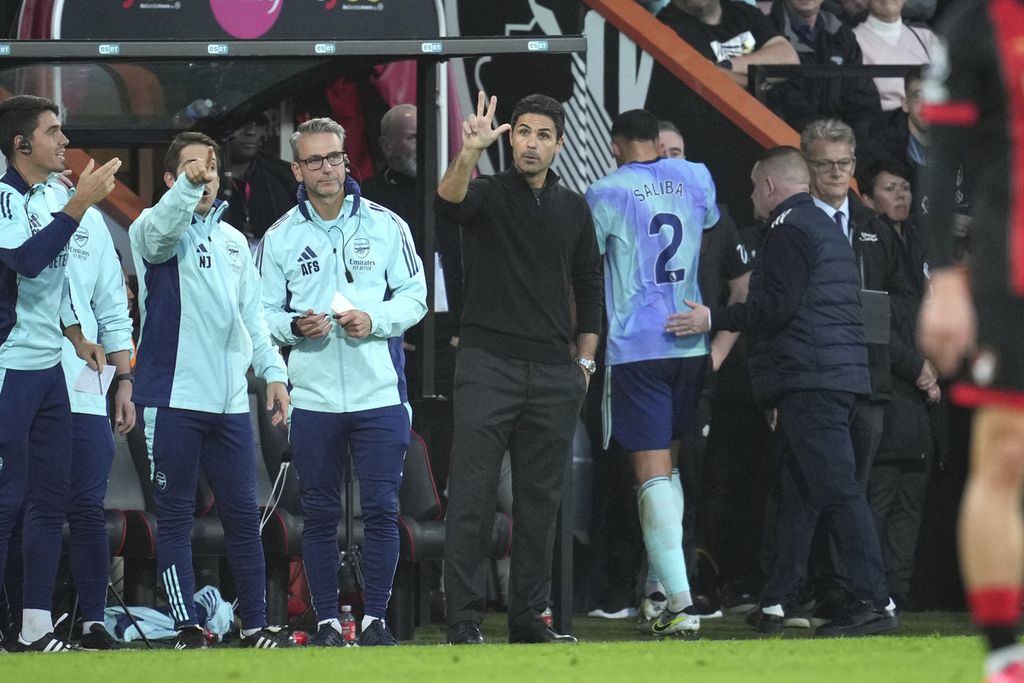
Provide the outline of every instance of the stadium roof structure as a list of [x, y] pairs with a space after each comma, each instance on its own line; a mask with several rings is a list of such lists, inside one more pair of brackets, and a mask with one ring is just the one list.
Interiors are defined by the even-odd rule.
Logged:
[[463, 37], [427, 39], [232, 41], [0, 41], [0, 93], [34, 93], [55, 99], [66, 112], [64, 126], [79, 146], [162, 145], [178, 131], [189, 128], [199, 129], [219, 139], [238, 126], [247, 116], [273, 106], [299, 92], [353, 70], [399, 60], [418, 61], [418, 86], [420, 102], [436, 101], [436, 64], [451, 58], [501, 54], [551, 54], [587, 51], [585, 36], [528, 36], [524, 37]]

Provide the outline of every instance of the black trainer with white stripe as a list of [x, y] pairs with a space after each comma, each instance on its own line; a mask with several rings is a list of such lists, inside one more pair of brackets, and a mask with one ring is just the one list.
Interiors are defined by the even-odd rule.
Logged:
[[244, 636], [240, 638], [239, 646], [243, 648], [271, 649], [292, 647], [292, 643], [288, 635], [285, 630], [278, 626], [266, 626], [250, 636]]
[[25, 643], [19, 638], [17, 642], [19, 652], [38, 652], [45, 653], [68, 652], [72, 651], [76, 649], [67, 642], [63, 640], [51, 632], [31, 643]]

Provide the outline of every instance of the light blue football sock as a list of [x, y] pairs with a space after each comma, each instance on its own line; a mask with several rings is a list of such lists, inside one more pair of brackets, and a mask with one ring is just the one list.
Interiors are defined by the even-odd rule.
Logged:
[[678, 510], [678, 518], [681, 526], [684, 512], [684, 497], [679, 468], [674, 466], [671, 471], [671, 483]]
[[682, 549], [682, 527], [675, 495], [669, 477], [659, 476], [646, 481], [638, 490], [638, 503], [641, 526], [650, 566], [664, 585], [670, 611], [677, 612], [692, 604]]

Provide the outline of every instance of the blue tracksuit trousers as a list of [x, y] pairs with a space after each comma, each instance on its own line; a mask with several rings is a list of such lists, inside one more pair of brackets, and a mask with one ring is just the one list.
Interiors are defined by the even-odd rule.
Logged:
[[358, 480], [364, 535], [362, 551], [366, 615], [385, 618], [399, 553], [398, 498], [406, 452], [410, 437], [410, 418], [406, 406], [400, 405], [347, 413], [330, 413], [293, 409], [291, 416], [291, 443], [301, 489], [304, 522], [303, 537], [303, 559], [313, 604], [319, 621], [338, 617], [338, 525], [342, 511], [341, 492], [349, 455], [353, 458], [355, 473]]

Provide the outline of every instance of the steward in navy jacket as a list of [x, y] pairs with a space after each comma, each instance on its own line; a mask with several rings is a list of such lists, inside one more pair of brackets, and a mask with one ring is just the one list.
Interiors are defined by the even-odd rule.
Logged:
[[769, 219], [769, 229], [751, 277], [750, 292], [746, 302], [711, 310], [712, 331], [723, 329], [755, 334], [748, 357], [755, 398], [760, 403], [773, 406], [782, 395], [798, 391], [828, 390], [867, 394], [870, 389], [860, 298], [860, 278], [853, 253], [843, 234], [806, 192], [792, 196], [776, 207]]

